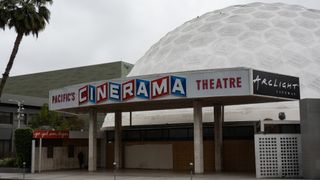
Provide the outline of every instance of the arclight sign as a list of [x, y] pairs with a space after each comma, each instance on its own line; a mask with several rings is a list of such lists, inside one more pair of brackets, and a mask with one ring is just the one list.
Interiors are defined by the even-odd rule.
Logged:
[[243, 96], [259, 96], [281, 98], [288, 100], [300, 99], [299, 78], [295, 77], [276, 74], [244, 68], [208, 70], [182, 72], [167, 74], [160, 74], [134, 77], [130, 77], [123, 79], [116, 79], [80, 84], [49, 91], [49, 106], [51, 110], [58, 110], [83, 107], [121, 103], [170, 100], [187, 98], [198, 99], [212, 97]]

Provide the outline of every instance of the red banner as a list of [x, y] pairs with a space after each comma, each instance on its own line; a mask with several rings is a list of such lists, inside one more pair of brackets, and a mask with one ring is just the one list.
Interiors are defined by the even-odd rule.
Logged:
[[37, 138], [50, 139], [68, 139], [69, 137], [69, 131], [65, 130], [33, 130], [33, 138]]

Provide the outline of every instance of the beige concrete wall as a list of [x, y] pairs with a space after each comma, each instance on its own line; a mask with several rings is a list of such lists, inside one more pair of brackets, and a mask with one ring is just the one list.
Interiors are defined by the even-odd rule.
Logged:
[[[84, 164], [87, 165], [88, 149], [88, 147], [84, 146], [79, 146], [75, 147], [74, 152], [74, 157], [69, 159], [68, 154], [68, 149], [67, 145], [62, 147], [54, 147], [53, 156], [53, 158], [47, 158], [47, 147], [42, 147], [42, 156], [41, 171], [52, 170], [68, 169], [72, 169], [79, 168], [79, 164], [77, 156], [81, 150], [84, 154]], [[38, 171], [39, 169], [39, 149], [40, 148], [36, 147], [35, 156], [35, 170]]]
[[125, 148], [125, 168], [129, 168], [150, 169], [173, 169], [173, 160], [172, 145], [170, 144], [142, 144], [138, 145], [126, 145]]

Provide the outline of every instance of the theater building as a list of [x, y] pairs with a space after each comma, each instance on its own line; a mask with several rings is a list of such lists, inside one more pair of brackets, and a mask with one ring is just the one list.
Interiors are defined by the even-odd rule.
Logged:
[[[259, 123], [255, 121], [230, 124], [223, 142], [223, 122], [224, 106], [230, 105], [285, 101], [296, 100], [300, 98], [299, 79], [295, 77], [269, 73], [246, 68], [231, 68], [227, 69], [213, 69], [141, 76], [98, 81], [70, 86], [50, 91], [49, 95], [50, 109], [54, 110], [77, 113], [89, 113], [89, 136], [88, 167], [89, 171], [95, 171], [97, 167], [97, 153], [96, 124], [98, 112], [103, 113], [115, 112], [115, 125], [114, 132], [107, 132], [107, 140], [108, 144], [106, 150], [108, 168], [115, 162], [117, 168], [167, 169], [176, 170], [185, 170], [189, 169], [188, 162], [194, 163], [194, 169], [196, 173], [202, 173], [206, 170], [219, 172], [223, 170], [228, 171], [254, 171], [254, 146], [253, 135], [258, 132], [256, 127]], [[193, 124], [158, 125], [126, 127], [126, 131], [122, 131], [122, 112], [185, 108], [193, 107]], [[211, 120], [215, 119], [214, 123], [208, 123], [203, 127], [202, 107], [214, 107]], [[264, 82], [278, 81], [285, 85], [274, 87], [269, 84], [257, 81], [258, 76]], [[70, 94], [74, 94], [74, 98], [55, 101], [57, 96], [63, 97]], [[287, 93], [277, 93], [283, 90]], [[221, 166], [225, 161], [225, 167]], [[294, 131], [290, 133], [299, 133]]]
[[[64, 81], [73, 75], [64, 75], [60, 73], [50, 74], [44, 77], [59, 78], [63, 83], [52, 87], [47, 78], [43, 82], [46, 86], [29, 91], [38, 94], [38, 90], [50, 91], [48, 102], [51, 110], [89, 115], [89, 131], [87, 143], [80, 146], [87, 145], [88, 171], [96, 171], [98, 167], [107, 168], [116, 168], [187, 170], [192, 167], [195, 173], [214, 172], [236, 172], [243, 171], [256, 173], [257, 177], [297, 177], [320, 178], [319, 157], [318, 149], [320, 145], [316, 139], [320, 138], [315, 127], [319, 127], [318, 116], [319, 100], [309, 98], [320, 98], [319, 71], [320, 66], [318, 50], [320, 46], [319, 25], [320, 14], [318, 10], [311, 10], [298, 5], [255, 3], [233, 6], [204, 14], [185, 23], [167, 34], [151, 47], [137, 62], [134, 66], [121, 62], [112, 63], [105, 67], [97, 65], [100, 71], [89, 68], [83, 76], [79, 76], [83, 70], [74, 71], [74, 81]], [[97, 122], [99, 114], [106, 115], [102, 129], [104, 134], [98, 136], [102, 139], [97, 140], [99, 128]], [[19, 88], [12, 88], [9, 92], [15, 94], [17, 89], [35, 88], [24, 83], [29, 82], [21, 77], [17, 84], [24, 84]], [[62, 143], [65, 147], [69, 143]]]
[[[51, 104], [51, 109], [81, 113], [91, 113], [91, 129], [94, 133], [96, 112], [108, 112], [104, 126], [107, 131], [106, 151], [108, 166], [113, 162], [117, 162], [117, 168], [187, 169], [189, 161], [193, 162], [195, 173], [201, 173], [205, 171], [248, 171], [259, 170], [260, 177], [278, 177], [301, 176], [301, 148], [297, 147], [301, 139], [293, 135], [284, 137], [281, 133], [299, 133], [299, 121], [308, 118], [301, 109], [309, 109], [299, 107], [299, 98], [319, 98], [318, 74], [319, 58], [318, 48], [319, 44], [319, 11], [305, 8], [301, 6], [278, 3], [272, 4], [253, 3], [249, 4], [232, 6], [204, 14], [185, 23], [167, 34], [151, 47], [137, 62], [127, 78], [95, 82], [65, 87], [65, 91], [58, 89], [51, 91], [51, 96], [73, 92], [77, 94], [75, 101], [59, 104]], [[294, 157], [284, 157], [282, 169], [277, 167], [278, 159], [274, 166], [269, 165], [267, 159], [253, 159], [259, 151], [261, 156], [270, 149], [258, 150], [252, 137], [268, 131], [279, 135], [272, 137], [260, 137], [259, 148], [264, 148], [262, 143], [268, 143], [265, 148], [271, 144], [277, 147], [284, 143], [287, 151], [296, 149], [294, 163], [284, 163]], [[93, 160], [89, 164], [89, 171], [96, 170], [95, 138], [93, 133], [89, 140], [89, 157]], [[302, 158], [304, 163], [309, 160], [315, 163], [319, 157], [315, 153], [312, 157]], [[318, 169], [309, 163], [304, 172], [310, 178], [308, 169]], [[158, 163], [143, 161], [145, 157], [154, 157]], [[246, 78], [240, 74], [241, 70], [250, 72]], [[256, 92], [265, 88], [270, 89], [266, 92]], [[184, 78], [186, 78], [186, 89], [184, 89]], [[258, 72], [260, 76], [255, 76], [253, 72]], [[162, 164], [158, 159], [165, 160]], [[107, 129], [114, 129], [114, 133]], [[294, 91], [299, 89], [299, 93]]]

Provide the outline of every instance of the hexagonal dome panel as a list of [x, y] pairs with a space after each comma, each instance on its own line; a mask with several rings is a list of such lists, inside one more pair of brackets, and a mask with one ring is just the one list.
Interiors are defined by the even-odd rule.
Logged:
[[131, 76], [192, 70], [238, 67], [249, 67], [262, 70], [296, 76], [300, 77], [301, 85], [301, 98], [312, 97], [320, 97], [320, 11], [309, 9], [296, 5], [290, 5], [279, 3], [272, 4], [258, 3], [251, 3], [251, 4], [231, 6], [223, 9], [210, 12], [185, 23], [169, 33], [152, 46], [141, 59], [139, 59], [129, 75]]

